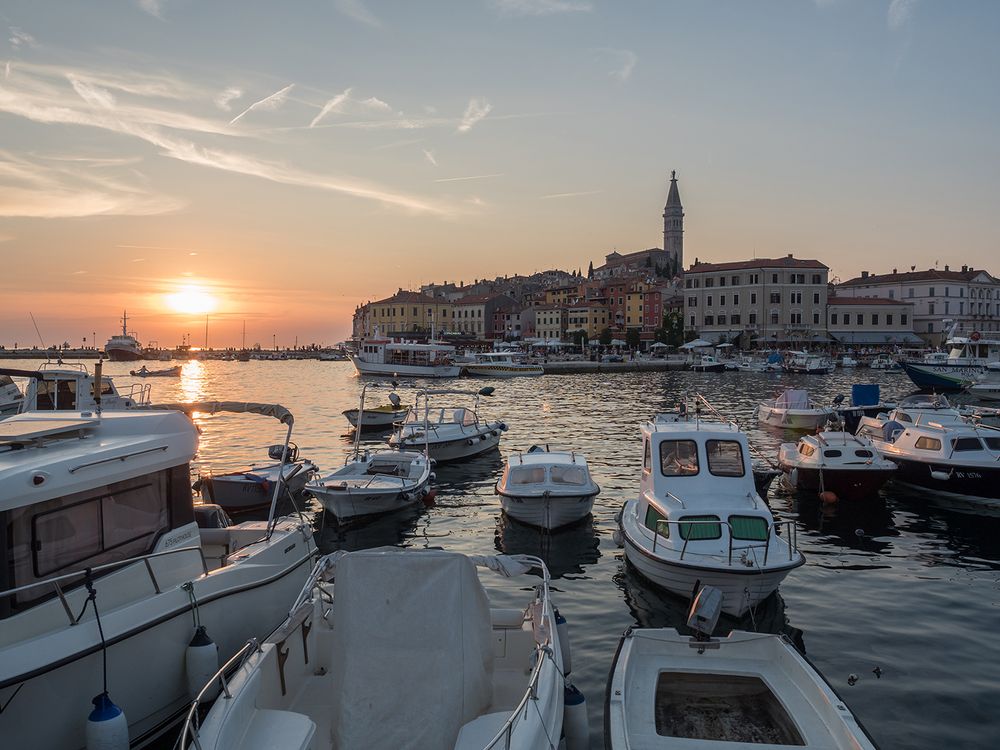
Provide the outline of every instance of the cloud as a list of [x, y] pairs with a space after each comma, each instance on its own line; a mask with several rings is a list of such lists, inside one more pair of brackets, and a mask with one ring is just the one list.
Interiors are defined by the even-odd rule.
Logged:
[[361, 0], [334, 0], [334, 7], [340, 12], [356, 21], [375, 28], [381, 27], [381, 23], [377, 17], [367, 8]]
[[398, 148], [411, 145], [415, 145], [423, 142], [426, 139], [420, 138], [413, 139], [403, 139], [380, 145], [372, 148], [371, 151], [379, 151]]
[[274, 110], [281, 106], [284, 102], [288, 94], [294, 86], [294, 84], [289, 84], [278, 91], [260, 100], [253, 103], [230, 121], [228, 125], [233, 125], [251, 111], [260, 110]]
[[437, 167], [438, 163], [432, 151], [425, 149], [421, 149], [426, 159], [432, 166]]
[[228, 87], [217, 95], [214, 100], [217, 107], [225, 111], [230, 111], [232, 102], [239, 99], [243, 96], [243, 91], [237, 87]]
[[37, 42], [33, 36], [18, 27], [9, 27], [9, 44], [16, 50], [23, 46], [32, 47], [38, 47]]
[[467, 107], [457, 128], [457, 132], [464, 133], [469, 131], [472, 127], [485, 118], [492, 109], [492, 105], [485, 98], [472, 98]]
[[491, 174], [484, 174], [478, 175], [443, 178], [435, 179], [434, 182], [443, 182], [466, 181], [500, 177], [504, 176], [504, 173], [493, 173]]
[[551, 194], [540, 196], [541, 200], [555, 199], [576, 197], [600, 194], [604, 192], [603, 190], [595, 190], [593, 191], [589, 191], [571, 192]]
[[503, 15], [520, 16], [540, 16], [576, 12], [592, 12], [594, 8], [593, 3], [580, 0], [493, 0], [493, 4]]
[[162, 20], [162, 11], [166, 0], [137, 0], [137, 4], [142, 10], [155, 17]]
[[323, 106], [320, 111], [310, 123], [308, 128], [314, 128], [325, 116], [331, 112], [337, 111], [350, 97], [353, 88], [346, 88], [343, 92], [328, 100]]
[[900, 29], [910, 21], [916, 4], [916, 0], [891, 0], [887, 14], [887, 20], [888, 28], [893, 31]]
[[638, 61], [637, 55], [633, 51], [621, 49], [604, 48], [599, 51], [605, 55], [612, 58], [616, 67], [608, 73], [609, 76], [615, 78], [624, 83], [629, 79]]
[[392, 108], [385, 102], [375, 97], [370, 97], [361, 102], [362, 106], [369, 110], [377, 112], [391, 112]]

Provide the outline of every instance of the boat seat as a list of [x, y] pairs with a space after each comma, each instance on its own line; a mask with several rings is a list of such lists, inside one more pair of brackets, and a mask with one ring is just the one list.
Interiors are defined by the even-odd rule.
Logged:
[[496, 712], [482, 715], [462, 726], [454, 746], [454, 750], [482, 750], [496, 735], [500, 731], [510, 714], [509, 712]]
[[524, 611], [520, 609], [508, 608], [491, 608], [490, 613], [493, 628], [497, 628], [520, 629], [524, 621]]
[[311, 742], [316, 730], [316, 724], [306, 715], [289, 711], [266, 709], [257, 709], [253, 714], [240, 745], [241, 750], [269, 750], [280, 747], [284, 750], [306, 750], [311, 747]]

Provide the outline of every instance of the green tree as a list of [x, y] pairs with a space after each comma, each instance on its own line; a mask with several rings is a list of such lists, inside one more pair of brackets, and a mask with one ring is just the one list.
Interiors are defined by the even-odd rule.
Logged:
[[568, 333], [574, 345], [578, 347], [586, 347], [588, 339], [586, 330], [580, 329]]
[[594, 262], [590, 261], [588, 269], [587, 278], [589, 279], [593, 279], [594, 275], [594, 270], [593, 263]]
[[633, 349], [637, 349], [640, 344], [640, 330], [634, 327], [626, 329], [626, 335], [625, 339], [627, 346]]
[[613, 337], [610, 328], [605, 328], [600, 332], [599, 337], [599, 341], [602, 346], [608, 346], [612, 340]]
[[681, 312], [674, 310], [664, 314], [661, 326], [654, 333], [655, 340], [672, 346], [680, 346], [685, 340], [683, 328], [683, 317]]

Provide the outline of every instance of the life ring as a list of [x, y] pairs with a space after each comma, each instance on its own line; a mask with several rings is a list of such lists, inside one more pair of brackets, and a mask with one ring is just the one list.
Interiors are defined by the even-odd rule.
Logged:
[[970, 335], [970, 340], [975, 341], [979, 341], [981, 338], [981, 333], [978, 331], [973, 331]]

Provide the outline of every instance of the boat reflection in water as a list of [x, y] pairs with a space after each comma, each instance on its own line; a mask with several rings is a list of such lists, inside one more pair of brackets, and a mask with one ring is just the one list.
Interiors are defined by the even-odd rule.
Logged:
[[385, 546], [409, 547], [416, 532], [419, 519], [426, 513], [424, 506], [409, 506], [397, 512], [374, 516], [364, 517], [347, 524], [337, 524], [331, 514], [326, 519], [318, 518], [316, 534], [317, 546], [323, 554], [338, 550], [355, 551]]
[[890, 554], [893, 547], [891, 539], [899, 536], [899, 531], [894, 524], [892, 511], [884, 498], [878, 494], [862, 501], [842, 501], [834, 503], [823, 503], [814, 492], [802, 491], [787, 498], [791, 509], [796, 514], [802, 533], [808, 533], [813, 543], [841, 548], [845, 547], [873, 555]]
[[[683, 635], [694, 633], [687, 625], [687, 617], [690, 604], [688, 600], [651, 585], [636, 571], [628, 561], [623, 559], [613, 579], [616, 585], [623, 593], [625, 602], [638, 626], [642, 628], [673, 628]], [[783, 600], [779, 591], [775, 591], [738, 619], [724, 613], [720, 618], [714, 634], [723, 636], [733, 629], [786, 635], [802, 655], [806, 653], [802, 631], [789, 624]]]
[[[448, 498], [459, 498], [466, 495], [479, 495], [479, 501], [488, 494], [490, 503], [494, 502], [493, 488], [502, 470], [503, 462], [501, 454], [496, 450], [491, 450], [485, 453], [464, 460], [460, 463], [441, 463], [435, 465], [436, 485], [448, 488]], [[438, 501], [445, 499], [439, 496]]]
[[599, 542], [592, 515], [588, 515], [580, 521], [551, 532], [517, 521], [501, 511], [496, 520], [495, 545], [497, 550], [504, 554], [526, 554], [539, 557], [545, 562], [553, 579], [584, 574], [585, 566], [595, 564], [600, 557]]

